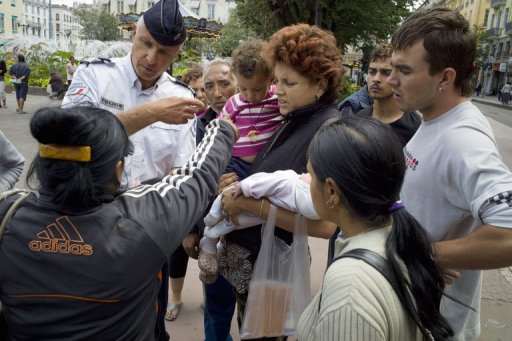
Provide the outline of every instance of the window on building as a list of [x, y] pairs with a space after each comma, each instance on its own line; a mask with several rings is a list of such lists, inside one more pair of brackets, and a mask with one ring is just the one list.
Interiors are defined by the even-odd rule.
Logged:
[[504, 52], [504, 56], [509, 56], [510, 54], [511, 41], [508, 41], [506, 44], [505, 50]]
[[490, 55], [494, 56], [496, 52], [496, 45], [493, 44], [492, 46]]
[[504, 17], [503, 19], [504, 21], [504, 25], [505, 27], [508, 21], [509, 9], [510, 8], [506, 8], [505, 11]]
[[489, 9], [486, 9], [484, 17], [483, 26], [486, 27], [487, 27], [489, 14]]
[[132, 4], [134, 5], [129, 5], [129, 10], [128, 8], [129, 12], [137, 13], [135, 12], [137, 12], [136, 5], [137, 4]]
[[4, 14], [2, 13], [0, 13], [0, 33], [4, 33], [5, 32], [4, 19]]
[[28, 5], [29, 4], [25, 3], [25, 13], [28, 13], [29, 12]]
[[503, 43], [499, 43], [496, 57], [498, 58], [502, 56], [501, 55], [503, 51]]
[[60, 32], [60, 25], [58, 22], [56, 25], [56, 32]]
[[149, 8], [153, 6], [155, 2], [153, 1], [148, 1], [148, 8]]
[[496, 28], [498, 28], [499, 30], [500, 27], [502, 15], [501, 10], [498, 14], [496, 24]]
[[11, 19], [12, 27], [12, 33], [17, 33], [18, 31], [18, 20], [17, 16], [12, 16], [12, 21]]
[[14, 7], [16, 6], [16, 0], [11, 0], [11, 6]]
[[215, 4], [208, 4], [208, 18], [211, 19], [215, 19]]
[[471, 4], [474, 4], [474, 0], [471, 0]]
[[117, 1], [117, 9], [118, 13], [123, 13], [124, 9], [124, 1]]
[[40, 12], [40, 7], [37, 7], [37, 13], [39, 16]]
[[60, 20], [59, 15], [59, 13], [56, 13], [55, 16], [55, 20]]
[[495, 14], [493, 14], [491, 18], [491, 22], [490, 27], [491, 29], [494, 28]]

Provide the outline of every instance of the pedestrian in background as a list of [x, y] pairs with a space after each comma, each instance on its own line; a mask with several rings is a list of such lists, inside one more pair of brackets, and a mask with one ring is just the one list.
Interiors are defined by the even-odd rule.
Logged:
[[74, 73], [76, 69], [76, 62], [73, 56], [72, 56], [70, 57], [69, 58], [69, 62], [66, 67], [67, 78], [67, 82], [68, 88], [71, 83], [73, 78]]
[[481, 83], [478, 83], [475, 89], [476, 95], [478, 97], [479, 97], [482, 89], [482, 87]]
[[512, 87], [510, 82], [508, 82], [502, 87], [501, 92], [501, 100], [502, 104], [507, 105], [509, 103], [511, 95]]
[[31, 70], [25, 61], [24, 55], [20, 54], [18, 56], [18, 62], [12, 65], [9, 72], [11, 76], [11, 81], [14, 85], [16, 94], [17, 106], [18, 104], [17, 112], [21, 114], [27, 114], [23, 111], [28, 91], [28, 82]]
[[5, 92], [5, 75], [7, 72], [6, 64], [4, 60], [0, 60], [0, 108], [7, 108]]

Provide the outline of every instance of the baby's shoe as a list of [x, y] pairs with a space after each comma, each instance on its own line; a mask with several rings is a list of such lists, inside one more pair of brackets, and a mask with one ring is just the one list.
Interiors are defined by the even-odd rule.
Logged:
[[200, 242], [200, 248], [198, 258], [198, 262], [199, 268], [203, 271], [208, 274], [214, 274], [218, 273], [218, 264], [217, 255], [216, 240], [210, 239], [206, 237], [203, 237]]

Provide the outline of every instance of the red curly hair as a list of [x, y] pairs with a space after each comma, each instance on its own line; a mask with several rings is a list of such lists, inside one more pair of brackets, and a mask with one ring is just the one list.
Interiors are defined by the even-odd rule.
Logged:
[[321, 99], [327, 101], [333, 101], [337, 98], [337, 94], [343, 72], [341, 53], [337, 45], [336, 39], [333, 34], [318, 27], [305, 24], [298, 24], [285, 27], [273, 34], [263, 48], [262, 55], [272, 67], [277, 63], [283, 63], [290, 67], [303, 76], [315, 82], [325, 79], [327, 82], [326, 90]]

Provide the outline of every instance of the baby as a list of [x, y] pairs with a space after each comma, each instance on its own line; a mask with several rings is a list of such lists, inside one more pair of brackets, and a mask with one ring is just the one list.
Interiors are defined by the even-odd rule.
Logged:
[[[236, 196], [241, 194], [247, 197], [252, 197], [256, 199], [267, 198], [275, 205], [300, 214], [311, 220], [319, 219], [313, 205], [309, 185], [311, 177], [308, 173], [300, 175], [291, 170], [268, 173], [263, 172], [254, 174], [245, 179], [230, 186], [224, 191], [230, 191]], [[200, 242], [201, 248], [198, 260], [199, 267], [210, 277], [218, 273], [217, 250], [217, 241], [219, 237], [235, 230], [262, 224], [265, 220], [257, 216], [247, 213], [243, 213], [238, 216], [239, 225], [235, 225], [226, 219], [222, 219], [223, 215], [221, 204], [221, 195], [219, 195], [214, 202], [208, 214], [204, 219], [206, 226], [203, 237]]]

